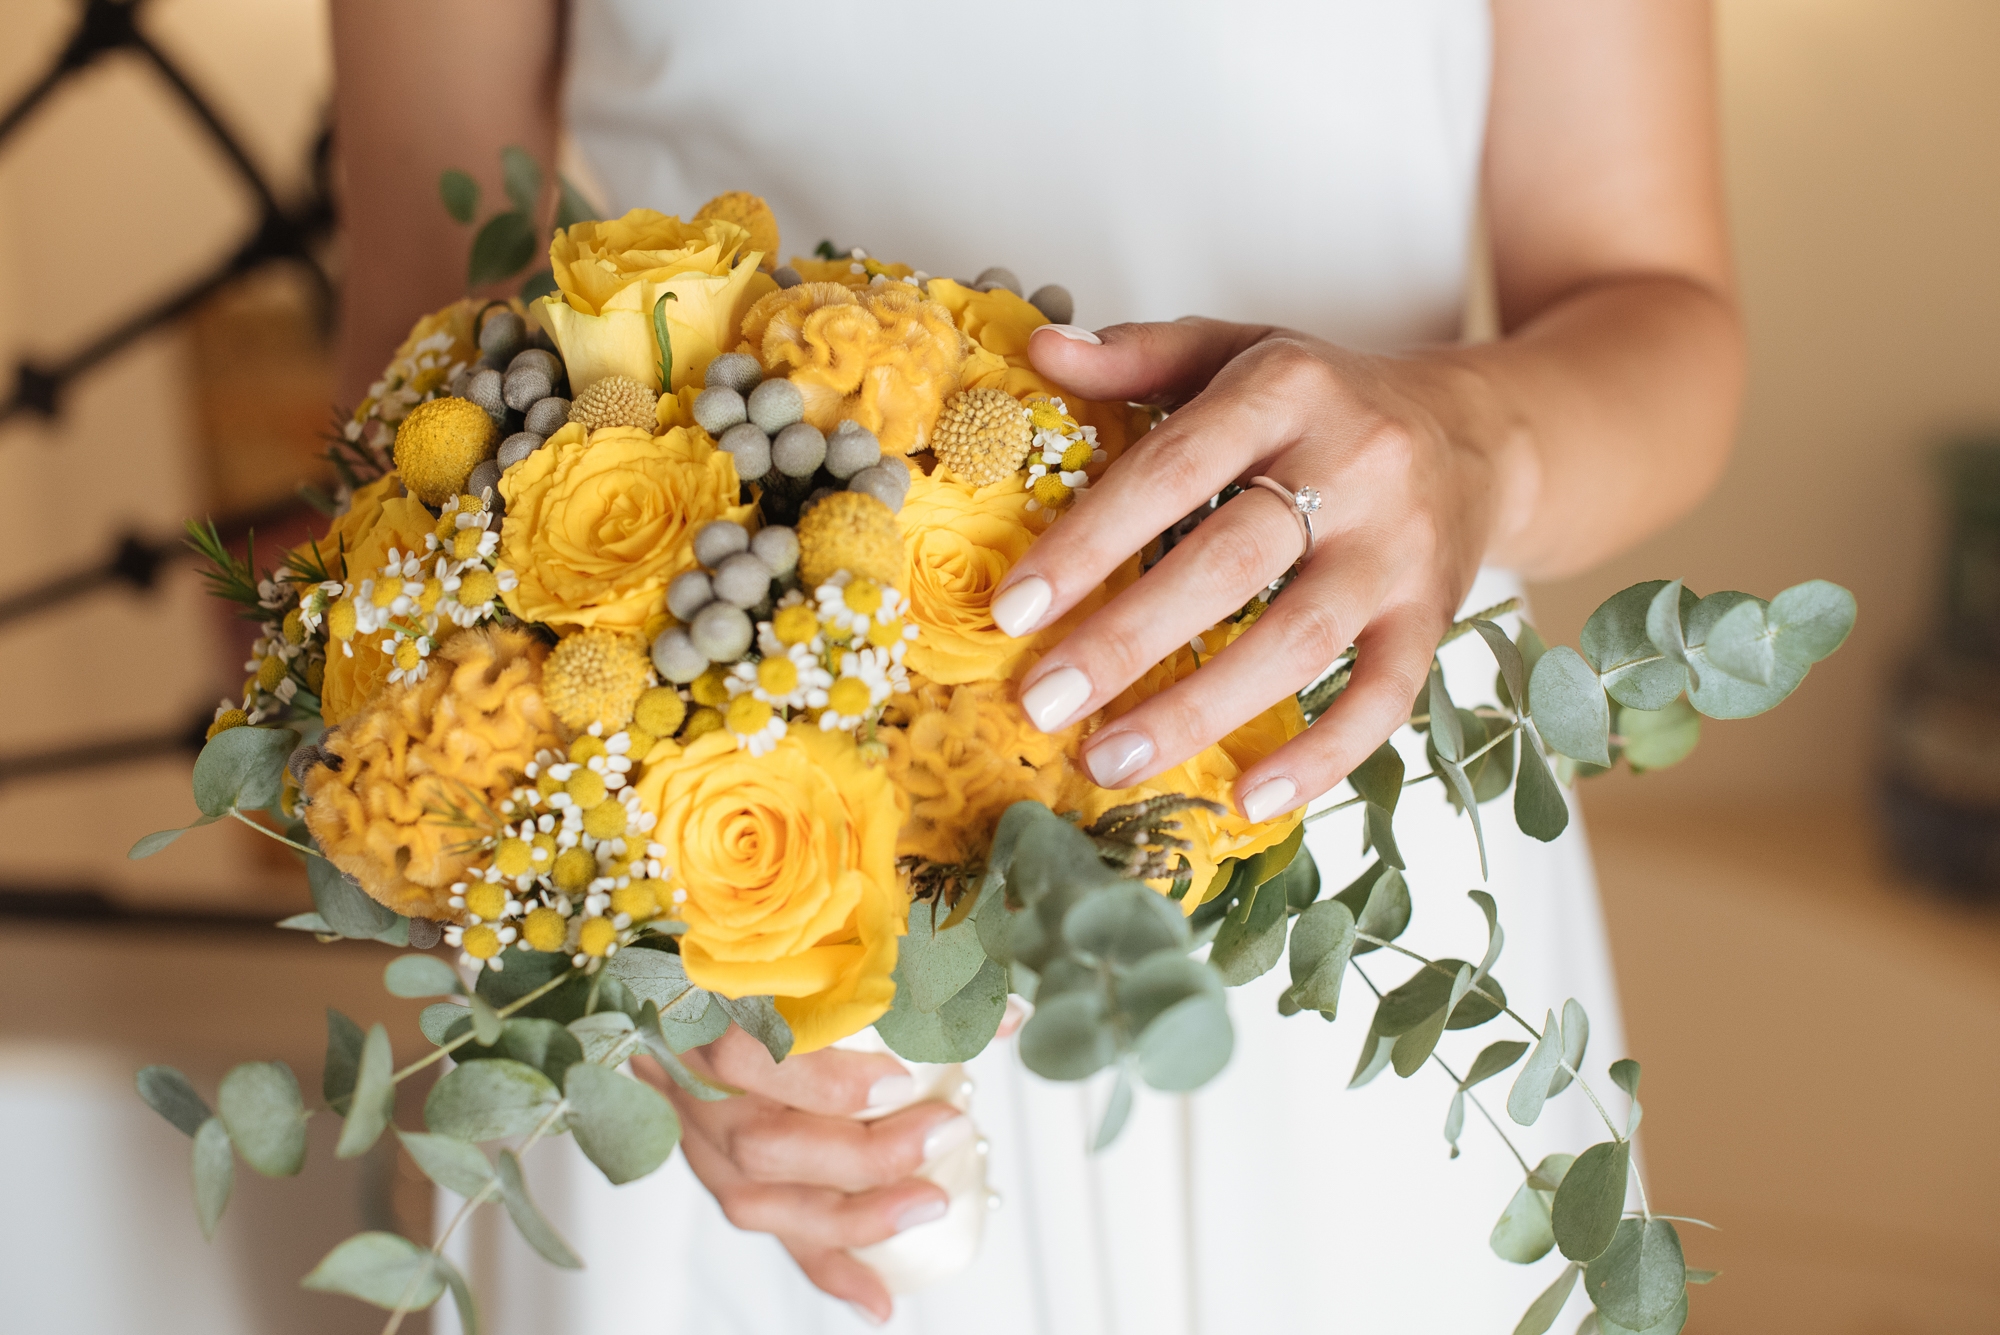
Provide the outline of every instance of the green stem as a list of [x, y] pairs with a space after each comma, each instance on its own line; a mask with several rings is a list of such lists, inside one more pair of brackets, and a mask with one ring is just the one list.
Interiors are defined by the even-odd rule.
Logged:
[[[410, 1075], [436, 1062], [475, 1038], [475, 1031], [470, 1031], [442, 1045], [429, 1054], [392, 1074], [392, 1083], [401, 1081]], [[506, 1019], [577, 975], [579, 971], [572, 969], [556, 977], [513, 1002], [495, 1011], [497, 1018]]]
[[[1460, 764], [1461, 769], [1486, 753], [1502, 741], [1520, 730], [1518, 721], [1468, 755]], [[1304, 819], [1304, 823], [1309, 826], [1316, 821], [1335, 812], [1361, 804], [1367, 799], [1356, 796], [1309, 813]], [[1440, 777], [1434, 770], [1405, 780], [1402, 786], [1406, 788]]]
[[319, 851], [290, 839], [249, 818], [239, 808], [232, 806], [227, 814], [259, 833], [289, 847], [309, 856], [324, 857]]

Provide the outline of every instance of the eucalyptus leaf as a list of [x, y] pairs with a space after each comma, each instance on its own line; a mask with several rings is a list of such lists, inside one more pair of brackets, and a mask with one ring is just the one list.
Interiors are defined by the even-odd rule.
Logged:
[[435, 1045], [441, 1045], [453, 1038], [460, 1025], [469, 1027], [472, 1011], [468, 1005], [449, 1002], [443, 1002], [426, 1006], [419, 1015], [418, 1025], [425, 1038]]
[[1409, 1078], [1428, 1061], [1444, 1031], [1448, 1014], [1445, 1007], [1439, 1006], [1435, 1011], [1423, 1017], [1414, 1025], [1397, 1036], [1391, 1051], [1391, 1065], [1399, 1077]]
[[1573, 1262], [1567, 1265], [1554, 1282], [1535, 1299], [1515, 1327], [1514, 1335], [1545, 1335], [1570, 1297], [1581, 1269]]
[[442, 1135], [400, 1132], [397, 1137], [421, 1170], [434, 1184], [472, 1200], [497, 1183], [495, 1172], [484, 1154], [474, 1144]]
[[793, 1035], [789, 1024], [777, 1010], [772, 996], [756, 996], [734, 999], [715, 994], [715, 1001], [733, 1022], [762, 1043], [775, 1061], [781, 1061], [790, 1053], [793, 1043]]
[[[1810, 663], [1775, 655], [1769, 684], [1747, 682], [1718, 668], [1704, 672], [1688, 693], [1690, 702], [1704, 716], [1726, 719], [1752, 717], [1777, 705], [1803, 681]], [[1724, 591], [1704, 597], [1687, 616], [1686, 629], [1690, 658], [1698, 667], [1708, 665], [1706, 640], [1717, 624], [1746, 601], [1756, 602], [1750, 595], [1735, 591]]]
[[521, 213], [532, 216], [536, 213], [542, 190], [543, 178], [541, 168], [532, 156], [520, 147], [510, 145], [502, 148], [500, 153], [504, 185], [510, 199]]
[[1687, 614], [1685, 610], [1684, 588], [1677, 579], [1663, 585], [1655, 595], [1648, 608], [1646, 625], [1648, 637], [1664, 658], [1683, 667], [1688, 672], [1691, 689], [1700, 690], [1701, 668], [1692, 661], [1688, 652], [1683, 619]]
[[1319, 898], [1322, 887], [1320, 870], [1309, 849], [1301, 847], [1296, 857], [1274, 883], [1281, 889], [1289, 909], [1294, 913], [1302, 911]]
[[1571, 1260], [1587, 1262], [1602, 1254], [1611, 1242], [1623, 1213], [1630, 1163], [1630, 1147], [1626, 1141], [1596, 1143], [1584, 1151], [1569, 1168], [1556, 1192], [1551, 1213], [1552, 1228], [1560, 1251]]
[[[1664, 655], [1648, 635], [1648, 617], [1654, 599], [1669, 582], [1655, 580], [1628, 587], [1601, 605], [1585, 623], [1580, 638], [1583, 659], [1602, 677], [1602, 688], [1621, 704], [1642, 709], [1660, 709], [1688, 686], [1687, 668]], [[1692, 593], [1683, 589], [1679, 596], [1683, 619], [1697, 601]], [[1561, 745], [1551, 740], [1551, 747], [1570, 755]]]
[[367, 895], [354, 880], [338, 870], [333, 864], [322, 857], [314, 856], [306, 859], [308, 883], [315, 907], [333, 931], [345, 937], [357, 939], [373, 939], [393, 925], [399, 916]]
[[1788, 661], [1811, 664], [1830, 656], [1845, 642], [1856, 620], [1857, 608], [1853, 594], [1839, 585], [1818, 579], [1788, 588], [1774, 597], [1764, 615], [1774, 635], [1776, 656]]
[[[1289, 959], [1292, 983], [1286, 994], [1299, 1008], [1315, 1010], [1329, 1020], [1336, 1016], [1341, 988], [1351, 957], [1356, 951], [1356, 925], [1347, 905], [1336, 898], [1314, 903], [1299, 916], [1291, 931]], [[1401, 878], [1392, 870], [1377, 883], [1377, 891], [1389, 877]]]
[[1377, 1034], [1371, 1028], [1354, 1072], [1347, 1088], [1355, 1089], [1367, 1085], [1389, 1066], [1396, 1041], [1393, 1037]]
[[346, 1159], [357, 1157], [371, 1148], [393, 1118], [395, 1099], [394, 1068], [391, 1044], [385, 1027], [378, 1023], [369, 1030], [361, 1051], [350, 1101], [336, 1149], [336, 1158]]
[[1567, 799], [1533, 740], [1529, 738], [1518, 748], [1520, 753], [1514, 791], [1514, 813], [1517, 826], [1523, 833], [1543, 842], [1552, 842], [1566, 830], [1570, 817]]
[[1648, 1327], [1637, 1330], [1622, 1325], [1610, 1319], [1601, 1312], [1593, 1311], [1589, 1319], [1595, 1322], [1592, 1335], [1678, 1335], [1685, 1326], [1688, 1313], [1687, 1296], [1684, 1288], [1673, 1309], [1659, 1321]]
[[1430, 670], [1428, 688], [1430, 741], [1439, 757], [1448, 762], [1461, 762], [1467, 753], [1461, 722], [1445, 683], [1442, 668], [1434, 662]]
[[225, 1075], [218, 1092], [218, 1111], [240, 1156], [263, 1176], [291, 1176], [301, 1171], [306, 1155], [306, 1112], [295, 1076], [283, 1062], [248, 1062], [237, 1065]]
[[558, 1089], [541, 1070], [516, 1060], [497, 1058], [468, 1062], [453, 1069], [436, 1083], [426, 1101], [423, 1117], [431, 1131], [465, 1141], [476, 1142], [523, 1134], [535, 1129], [561, 1101]]
[[385, 968], [384, 983], [386, 990], [398, 997], [414, 999], [435, 996], [459, 995], [463, 990], [458, 975], [443, 959], [431, 954], [406, 954], [393, 959]]
[[441, 1255], [433, 1254], [433, 1266], [444, 1279], [452, 1296], [462, 1335], [479, 1335], [480, 1327], [475, 1300], [469, 1285], [463, 1276], [452, 1263]]
[[319, 935], [338, 935], [318, 912], [309, 912], [287, 916], [273, 925], [281, 929], [307, 932]]
[[1171, 1092], [1187, 1092], [1203, 1086], [1223, 1069], [1233, 1052], [1233, 1030], [1219, 990], [1187, 997], [1154, 1016], [1139, 1033], [1136, 1045], [1137, 1065], [1141, 1077], [1153, 1088]]
[[1670, 1221], [1655, 1219], [1621, 1219], [1608, 1248], [1588, 1262], [1585, 1281], [1587, 1294], [1602, 1316], [1630, 1329], [1644, 1330], [1666, 1318], [1684, 1295], [1685, 1263], [1677, 1233]]
[[[514, 1018], [543, 1018], [563, 1025], [583, 1015], [588, 1007], [591, 980], [571, 965], [570, 958], [564, 954], [536, 952], [517, 943], [502, 954], [503, 969], [487, 968], [478, 973], [473, 994], [496, 1010], [513, 1006], [546, 985], [560, 979], [557, 987], [512, 1013]], [[615, 964], [627, 951], [621, 950], [606, 963]]]
[[965, 1061], [983, 1051], [994, 1037], [1005, 1014], [1008, 991], [1007, 972], [1001, 964], [987, 958], [970, 981], [935, 1011], [925, 1012], [910, 1008], [893, 1008], [875, 1022], [876, 1032], [896, 1054], [906, 1060], [939, 1064]]
[[501, 1149], [496, 1168], [503, 1205], [522, 1237], [540, 1255], [552, 1264], [564, 1269], [583, 1269], [583, 1263], [568, 1246], [529, 1197], [517, 1154], [512, 1149]]
[[477, 181], [464, 171], [448, 168], [441, 174], [439, 182], [440, 197], [449, 216], [461, 224], [470, 224], [477, 213], [480, 191]]
[[1699, 1269], [1688, 1269], [1685, 1275], [1685, 1283], [1699, 1285], [1706, 1285], [1718, 1277], [1720, 1271]]
[[897, 945], [897, 958], [893, 976], [896, 985], [895, 1006], [935, 1012], [970, 982], [987, 960], [974, 926], [964, 921], [941, 933], [934, 929], [943, 919], [944, 909], [935, 901], [911, 900], [907, 933]]
[[564, 1089], [570, 1108], [566, 1117], [579, 1147], [615, 1186], [651, 1175], [670, 1156], [680, 1137], [680, 1123], [670, 1102], [650, 1086], [605, 1066], [584, 1062], [570, 1068]]
[[1449, 1146], [1449, 1158], [1456, 1159], [1460, 1154], [1458, 1142], [1463, 1130], [1465, 1106], [1465, 1093], [1463, 1088], [1455, 1089], [1450, 1101], [1443, 1131], [1443, 1135]]
[[1398, 870], [1407, 866], [1394, 836], [1392, 810], [1369, 802], [1364, 806], [1364, 850], [1374, 849], [1383, 861]]
[[[664, 1032], [657, 1007], [649, 1001], [642, 1006], [641, 1013], [636, 1023], [647, 1051], [667, 1072], [683, 1090], [704, 1101], [718, 1101], [743, 1094], [742, 1090], [713, 1081], [696, 1073], [682, 1061], [679, 1054], [687, 1049], [674, 1047], [671, 1040]], [[723, 1015], [718, 1006], [713, 1011], [718, 1016]], [[727, 1020], [724, 1016], [722, 1028], [727, 1029]]]
[[[1260, 886], [1252, 885], [1242, 901], [1247, 909], [1240, 917], [1234, 910], [1220, 924], [1208, 960], [1227, 986], [1239, 986], [1271, 970], [1284, 954], [1289, 903], [1283, 885], [1275, 880]], [[1245, 872], [1244, 880], [1255, 873]]]
[[[1413, 913], [1413, 906], [1403, 874], [1395, 867], [1383, 867], [1378, 863], [1380, 874], [1366, 886], [1360, 879], [1334, 898], [1347, 907], [1354, 916], [1357, 933], [1385, 941], [1394, 941], [1407, 929]], [[1356, 956], [1382, 948], [1373, 941], [1358, 941], [1354, 949]]]
[[1568, 1170], [1574, 1163], [1577, 1156], [1565, 1153], [1545, 1155], [1528, 1177], [1528, 1186], [1553, 1194], [1559, 1187]]
[[1486, 643], [1495, 659], [1510, 702], [1517, 711], [1526, 697], [1527, 668], [1521, 651], [1498, 625], [1488, 620], [1475, 620], [1470, 624]]
[[195, 1136], [211, 1115], [210, 1109], [184, 1074], [174, 1067], [163, 1065], [150, 1065], [141, 1069], [136, 1076], [137, 1090], [144, 1101], [185, 1135]]
[[1551, 1190], [1538, 1189], [1531, 1178], [1517, 1189], [1489, 1236], [1489, 1246], [1502, 1259], [1518, 1264], [1531, 1264], [1546, 1255], [1555, 1246], [1550, 1217]]
[[1438, 768], [1473, 827], [1479, 857], [1482, 880], [1487, 879], [1489, 875], [1487, 854], [1476, 796], [1464, 770], [1454, 762], [1440, 758]]
[[1491, 894], [1482, 890], [1472, 890], [1467, 894], [1481, 910], [1486, 920], [1489, 934], [1487, 949], [1472, 979], [1475, 986], [1488, 974], [1503, 949], [1505, 934], [1498, 922], [1497, 905]]
[[1623, 739], [1622, 755], [1635, 772], [1664, 769], [1678, 763], [1692, 753], [1700, 738], [1700, 714], [1683, 698], [1678, 698], [1660, 711], [1643, 711], [1620, 706], [1615, 727]]
[[469, 257], [467, 286], [475, 289], [506, 280], [526, 268], [534, 259], [537, 248], [535, 232], [528, 216], [516, 209], [493, 215], [476, 233]]
[[1708, 632], [1705, 642], [1707, 662], [1738, 680], [1765, 686], [1771, 685], [1776, 663], [1775, 636], [1766, 623], [1764, 606], [1753, 599], [1745, 599], [1725, 613]]
[[[1420, 968], [1405, 983], [1385, 994], [1378, 1005], [1373, 1027], [1378, 1032], [1392, 1037], [1401, 1035], [1447, 1006], [1460, 971], [1472, 967], [1465, 961], [1444, 957]], [[1449, 1029], [1475, 1028], [1496, 1016], [1505, 1000], [1505, 990], [1491, 974], [1477, 989], [1466, 994], [1450, 1016]]]
[[1553, 1097], [1567, 1087], [1573, 1078], [1573, 1072], [1580, 1071], [1587, 1048], [1589, 1033], [1588, 1017], [1583, 1007], [1573, 997], [1565, 1001], [1562, 1013], [1563, 1050], [1562, 1063], [1552, 1076], [1548, 1089], [1548, 1097]]
[[189, 831], [215, 822], [220, 816], [204, 815], [187, 826], [151, 833], [136, 841], [128, 853], [128, 860], [139, 860], [149, 857], [165, 848]]
[[1525, 1041], [1501, 1040], [1490, 1044], [1480, 1052], [1459, 1085], [1459, 1089], [1468, 1089], [1510, 1068], [1530, 1047]]
[[192, 1164], [193, 1191], [197, 1217], [205, 1239], [211, 1240], [233, 1190], [234, 1157], [228, 1132], [220, 1118], [211, 1116], [200, 1123], [193, 1135]]
[[604, 972], [620, 980], [641, 1001], [651, 1001], [658, 1007], [663, 1020], [686, 1021], [698, 1020], [706, 1011], [710, 994], [694, 985], [687, 977], [683, 960], [678, 954], [650, 948], [629, 948], [618, 952], [605, 962]]
[[1111, 1061], [1117, 1049], [1101, 991], [1079, 989], [1042, 1002], [1021, 1029], [1018, 1041], [1020, 1057], [1028, 1069], [1049, 1080], [1079, 1080], [1095, 1073]]
[[247, 811], [270, 807], [280, 797], [286, 761], [299, 742], [299, 734], [288, 729], [246, 726], [223, 730], [205, 743], [192, 771], [195, 802], [204, 815], [216, 818], [226, 814], [232, 807]]
[[1643, 1110], [1637, 1095], [1641, 1072], [1640, 1063], [1631, 1059], [1621, 1059], [1610, 1066], [1609, 1073], [1613, 1081], [1629, 1095], [1631, 1105], [1626, 1132], [1628, 1137], [1637, 1130], [1643, 1115]]
[[683, 1053], [695, 1047], [703, 1046], [720, 1038], [729, 1029], [730, 1017], [713, 994], [703, 993], [703, 1010], [695, 1020], [687, 1021], [661, 1016], [661, 1028], [669, 1048], [676, 1053]]
[[1123, 881], [1116, 885], [1087, 894], [1062, 920], [1063, 937], [1074, 950], [1120, 965], [1131, 965], [1164, 949], [1185, 949], [1189, 940], [1186, 921], [1176, 905], [1139, 882]]
[[1092, 1153], [1103, 1150], [1114, 1142], [1127, 1122], [1135, 1101], [1133, 1084], [1128, 1071], [1122, 1065], [1118, 1070], [1107, 1104], [1089, 1146]]
[[566, 229], [580, 222], [595, 220], [598, 216], [595, 208], [568, 178], [558, 174], [559, 198], [554, 224], [557, 229]]
[[606, 1010], [587, 1015], [571, 1022], [566, 1028], [582, 1047], [582, 1061], [588, 1063], [604, 1062], [636, 1028], [633, 1018], [619, 1010]]
[[1530, 681], [1530, 714], [1541, 738], [1554, 751], [1588, 763], [1608, 765], [1609, 708], [1598, 675], [1576, 651], [1560, 644], [1547, 651], [1536, 665]]
[[1355, 792], [1371, 805], [1380, 808], [1385, 813], [1392, 815], [1399, 801], [1405, 775], [1405, 764], [1401, 755], [1390, 742], [1385, 741], [1349, 773], [1347, 781]]
[[1511, 1087], [1507, 1102], [1508, 1113], [1519, 1125], [1533, 1125], [1538, 1119], [1551, 1090], [1552, 1082], [1563, 1058], [1563, 1036], [1553, 1010], [1548, 1010], [1543, 1032], [1527, 1062]]
[[537, 1068], [553, 1083], [560, 1084], [570, 1066], [585, 1059], [581, 1043], [565, 1026], [554, 1021], [540, 1018], [510, 1018], [503, 1023], [498, 1043], [468, 1045], [457, 1050], [456, 1059], [464, 1064], [503, 1057]]
[[467, 998], [475, 1041], [488, 1046], [499, 1044], [505, 1035], [505, 1024], [492, 1005], [479, 995], [475, 994]]
[[434, 1254], [397, 1234], [382, 1232], [363, 1232], [341, 1242], [301, 1282], [307, 1289], [345, 1294], [384, 1309], [424, 1310], [445, 1292], [445, 1280], [436, 1266]]

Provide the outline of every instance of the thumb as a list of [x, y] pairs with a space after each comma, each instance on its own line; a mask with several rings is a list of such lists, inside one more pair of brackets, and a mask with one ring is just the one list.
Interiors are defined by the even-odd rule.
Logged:
[[1095, 333], [1070, 325], [1038, 326], [1029, 339], [1029, 357], [1035, 370], [1065, 390], [1091, 400], [1143, 402], [1174, 408], [1195, 397], [1232, 358], [1270, 334], [1270, 327], [1247, 325], [1191, 316], [1174, 322], [1131, 323], [1111, 326]]

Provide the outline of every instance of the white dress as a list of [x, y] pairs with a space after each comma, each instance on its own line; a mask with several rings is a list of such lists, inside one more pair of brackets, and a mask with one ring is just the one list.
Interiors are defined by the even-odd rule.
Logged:
[[[938, 273], [968, 276], [991, 264], [1071, 288], [1085, 326], [1196, 313], [1291, 325], [1356, 346], [1383, 348], [1457, 337], [1483, 133], [1491, 34], [1484, 0], [1241, 0], [1232, 3], [946, 3], [765, 0], [752, 8], [649, 0], [579, 0], [575, 7], [568, 122], [615, 211], [640, 205], [685, 212], [729, 188], [767, 196], [793, 255], [826, 238]], [[1515, 1267], [1492, 1256], [1485, 1238], [1522, 1176], [1489, 1127], [1470, 1112], [1456, 1162], [1441, 1135], [1451, 1083], [1434, 1068], [1346, 1092], [1373, 1003], [1353, 977], [1339, 1022], [1275, 1014], [1284, 965], [1230, 996], [1238, 1048], [1222, 1077], [1189, 1098], [1144, 1094], [1121, 1142], [1094, 1160], [1083, 1152], [1105, 1084], [1054, 1084], [1025, 1073], [1008, 1041], [977, 1059], [974, 1114], [990, 1138], [993, 1184], [1003, 1197], [976, 1263], [960, 1277], [900, 1301], [892, 1330], [950, 1335], [1506, 1331], [1559, 1266]], [[493, 1210], [454, 1249], [484, 1296], [485, 1328], [500, 1335], [804, 1335], [869, 1329], [849, 1308], [812, 1290], [774, 1239], [736, 1231], [678, 1157], [651, 1179], [614, 1190], [566, 1143], [530, 1157], [533, 1190], [591, 1269], [558, 1273], [534, 1258]], [[1592, 1015], [1591, 1071], [1624, 1054], [1610, 965], [1581, 827], [1549, 846], [1517, 833], [1504, 800], [1487, 809], [1491, 878], [1509, 944], [1495, 971], [1520, 1009], [1535, 1018], [1574, 995]], [[1470, 831], [1430, 783], [1407, 791], [1397, 822], [1417, 909], [1406, 942], [1426, 954], [1478, 957], [1485, 923], [1464, 892], [1482, 883]], [[1487, 1099], [1529, 1159], [1605, 1138], [1585, 1100], [1565, 1094], [1528, 1130], [1505, 1121], [1503, 1076]], [[1350, 811], [1315, 824], [1310, 843], [1331, 889], [1361, 870], [1359, 822]], [[1494, 666], [1474, 636], [1445, 651], [1459, 702], [1491, 700]], [[1449, 1034], [1439, 1051], [1461, 1070], [1499, 1027]], [[1488, 571], [1467, 603], [1483, 607], [1520, 590], [1511, 577]], [[1412, 972], [1378, 952], [1361, 965], [1385, 989]]]

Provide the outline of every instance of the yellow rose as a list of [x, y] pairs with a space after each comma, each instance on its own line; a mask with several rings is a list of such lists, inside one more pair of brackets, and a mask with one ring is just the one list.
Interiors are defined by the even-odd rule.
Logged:
[[517, 587], [503, 594], [507, 607], [520, 619], [564, 627], [598, 627], [638, 635], [663, 605], [667, 582], [694, 565], [693, 534], [713, 519], [753, 522], [754, 506], [737, 504], [740, 486], [732, 458], [699, 429], [673, 428], [657, 438], [637, 428], [605, 428], [589, 434], [572, 422], [503, 476], [499, 488], [507, 506], [498, 558], [519, 577]]
[[672, 389], [700, 384], [709, 361], [735, 344], [744, 314], [758, 298], [777, 289], [774, 279], [758, 270], [763, 252], [748, 248], [751, 234], [739, 224], [718, 218], [687, 222], [649, 210], [634, 210], [616, 221], [584, 221], [556, 234], [549, 253], [558, 290], [534, 304], [535, 315], [561, 349], [573, 394], [614, 373], [661, 390], [653, 316], [656, 303], [671, 293], [663, 311], [672, 351]]
[[[998, 388], [1022, 400], [1036, 394], [1060, 397], [1080, 424], [1095, 427], [1099, 446], [1105, 449], [1109, 460], [1115, 460], [1151, 423], [1146, 410], [1125, 404], [1092, 402], [1066, 393], [1033, 370], [1028, 358], [1028, 341], [1034, 330], [1049, 321], [1023, 298], [1003, 289], [981, 292], [946, 279], [932, 279], [925, 288], [931, 300], [947, 308], [972, 345], [960, 374], [960, 388]], [[1093, 477], [1102, 466], [1092, 466]]]
[[[1247, 857], [1283, 842], [1304, 818], [1302, 808], [1265, 822], [1250, 823], [1237, 814], [1233, 787], [1242, 773], [1304, 730], [1307, 726], [1295, 698], [1290, 695], [1195, 756], [1133, 788], [1113, 792], [1098, 788], [1079, 773], [1062, 800], [1066, 806], [1083, 811], [1087, 823], [1110, 808], [1169, 793], [1204, 797], [1225, 807], [1225, 815], [1217, 816], [1198, 810], [1180, 813], [1181, 833], [1195, 845], [1188, 853], [1192, 871], [1190, 890], [1181, 904], [1188, 913], [1223, 887], [1216, 883], [1215, 871], [1224, 859]], [[1185, 645], [1105, 706], [1103, 721], [1110, 722], [1199, 669], [1195, 653]], [[1223, 623], [1201, 636], [1209, 651], [1200, 658], [1203, 663], [1248, 627]]]
[[[392, 548], [401, 556], [424, 552], [426, 536], [436, 527], [436, 518], [419, 502], [400, 495], [400, 481], [392, 475], [357, 493], [356, 509], [373, 504], [373, 521], [347, 548], [346, 579], [358, 590], [363, 581], [379, 580]], [[383, 635], [356, 634], [349, 640], [329, 643], [321, 693], [322, 717], [328, 726], [338, 726], [365, 706], [384, 689], [394, 663], [378, 647]], [[334, 526], [342, 541], [348, 538], [343, 526], [357, 517], [354, 509]]]
[[438, 648], [422, 681], [392, 687], [349, 719], [326, 743], [341, 766], [315, 766], [306, 779], [306, 824], [331, 862], [357, 879], [368, 894], [400, 913], [442, 920], [458, 916], [448, 905], [450, 886], [474, 860], [471, 844], [486, 831], [478, 824], [507, 796], [539, 749], [560, 746], [554, 719], [541, 698], [538, 678], [547, 647], [526, 631], [484, 627], [456, 634]]
[[323, 568], [331, 580], [359, 579], [372, 572], [350, 575], [353, 554], [378, 521], [385, 501], [403, 496], [400, 477], [390, 473], [354, 491], [346, 510], [332, 520], [325, 536], [294, 549], [294, 554], [300, 561]]
[[1056, 623], [1034, 636], [1015, 639], [999, 629], [989, 610], [994, 591], [1047, 525], [1027, 508], [1032, 498], [1016, 478], [979, 488], [935, 472], [927, 477], [916, 474], [898, 519], [909, 560], [908, 594], [920, 637], [906, 651], [910, 670], [939, 683], [954, 684], [982, 679], [1009, 679], [1138, 575], [1136, 555], [1109, 580]]
[[984, 858], [1001, 815], [1014, 801], [1032, 799], [1057, 808], [1070, 773], [1065, 750], [1075, 744], [1081, 726], [1049, 735], [1032, 726], [1019, 706], [1014, 685], [1003, 681], [982, 681], [951, 687], [919, 681], [909, 695], [895, 699], [897, 726], [884, 727], [879, 735], [888, 747], [887, 772], [909, 801], [910, 811], [899, 838], [897, 853], [941, 864], [957, 864]]
[[883, 768], [866, 766], [849, 738], [807, 727], [792, 729], [769, 754], [753, 758], [726, 733], [709, 733], [676, 755], [672, 742], [656, 744], [636, 788], [642, 806], [659, 817], [651, 838], [666, 847], [663, 858], [688, 896], [676, 911], [689, 928], [682, 938], [682, 956], [692, 982], [727, 996], [771, 995], [794, 1032], [794, 1053], [813, 1051], [869, 1025], [886, 1011], [894, 996], [893, 970], [908, 903], [895, 867], [897, 833], [902, 815], [899, 796]]

